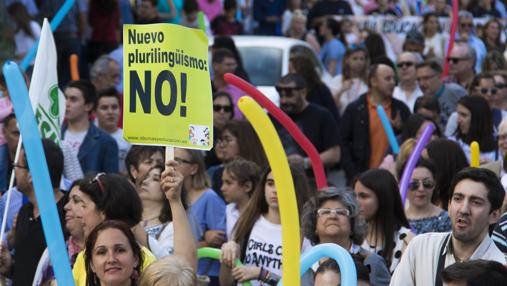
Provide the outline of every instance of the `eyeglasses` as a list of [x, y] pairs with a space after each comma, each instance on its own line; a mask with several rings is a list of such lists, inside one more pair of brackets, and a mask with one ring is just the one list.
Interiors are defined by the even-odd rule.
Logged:
[[507, 88], [507, 84], [503, 83], [499, 84], [496, 84], [496, 88], [499, 89]]
[[492, 95], [496, 95], [497, 91], [498, 91], [496, 87], [494, 88], [482, 88], [476, 87], [475, 89], [483, 95], [491, 94]]
[[423, 188], [426, 189], [432, 189], [435, 185], [435, 184], [431, 179], [427, 178], [426, 178], [422, 180], [413, 180], [413, 181], [409, 183], [408, 188], [413, 191], [417, 191], [422, 183]]
[[24, 169], [28, 170], [29, 168], [27, 167], [29, 166], [21, 165], [18, 163], [13, 163], [13, 167], [16, 168]]
[[175, 157], [174, 160], [175, 161], [181, 164], [183, 163], [188, 164], [193, 164], [193, 162], [192, 161], [177, 157]]
[[439, 75], [436, 72], [435, 74], [426, 76], [422, 76], [417, 78], [417, 81], [427, 81]]
[[457, 57], [449, 57], [448, 56], [447, 61], [452, 64], [456, 64], [461, 61], [467, 60], [470, 58], [466, 57], [461, 58]]
[[414, 66], [414, 62], [399, 62], [398, 64], [397, 62], [397, 67], [399, 68], [403, 68], [407, 67], [408, 68]]
[[294, 92], [302, 89], [302, 87], [282, 87], [276, 86], [276, 89], [280, 96], [282, 96], [290, 98], [294, 96], [295, 94]]
[[474, 26], [473, 23], [460, 23], [460, 26], [463, 28], [472, 28]]
[[337, 216], [342, 216], [347, 217], [350, 215], [350, 211], [348, 209], [342, 208], [337, 208], [333, 209], [329, 208], [321, 208], [317, 210], [317, 215], [321, 217], [328, 217], [332, 215], [333, 214]]
[[226, 138], [222, 138], [217, 140], [217, 144], [226, 146], [227, 145], [235, 141], [235, 138], [224, 137]]
[[92, 183], [97, 183], [101, 192], [104, 193], [105, 189], [103, 184], [100, 179], [102, 177], [106, 175], [105, 173], [99, 173], [92, 179], [91, 183], [94, 184]]
[[213, 109], [215, 112], [219, 112], [223, 110], [224, 112], [229, 113], [232, 111], [232, 106], [228, 105], [221, 105], [215, 104], [213, 105]]

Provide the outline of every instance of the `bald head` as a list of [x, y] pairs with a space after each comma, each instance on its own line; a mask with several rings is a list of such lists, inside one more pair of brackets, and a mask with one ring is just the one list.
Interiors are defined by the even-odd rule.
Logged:
[[399, 55], [397, 62], [397, 66], [401, 83], [405, 82], [416, 81], [416, 65], [423, 61], [422, 56], [416, 53], [410, 52], [404, 52]]
[[392, 93], [395, 85], [395, 77], [394, 70], [390, 66], [383, 64], [379, 64], [377, 65], [373, 65], [370, 70], [369, 77], [369, 84], [370, 90], [374, 93], [376, 93], [382, 97], [392, 97]]

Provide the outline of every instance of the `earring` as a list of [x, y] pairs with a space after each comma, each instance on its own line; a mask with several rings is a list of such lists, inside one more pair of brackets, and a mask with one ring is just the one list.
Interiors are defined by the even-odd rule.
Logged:
[[139, 277], [139, 273], [137, 269], [133, 269], [133, 271], [130, 277], [132, 279], [130, 280], [137, 281], [138, 281]]

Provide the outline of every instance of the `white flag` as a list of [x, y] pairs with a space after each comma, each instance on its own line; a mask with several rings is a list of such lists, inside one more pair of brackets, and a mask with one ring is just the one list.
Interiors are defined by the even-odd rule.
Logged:
[[29, 92], [31, 102], [42, 138], [50, 139], [61, 146], [61, 127], [65, 113], [65, 99], [62, 92], [58, 89], [57, 64], [57, 52], [52, 32], [48, 20], [44, 19], [32, 76]]

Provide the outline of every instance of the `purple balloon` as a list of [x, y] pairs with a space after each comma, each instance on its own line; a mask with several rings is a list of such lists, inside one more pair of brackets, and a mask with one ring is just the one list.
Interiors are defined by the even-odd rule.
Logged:
[[401, 197], [403, 205], [405, 205], [406, 198], [408, 186], [410, 180], [415, 166], [424, 148], [428, 142], [435, 128], [433, 124], [429, 123], [425, 128], [416, 144], [416, 145], [409, 158], [400, 181], [399, 190], [400, 188]]

